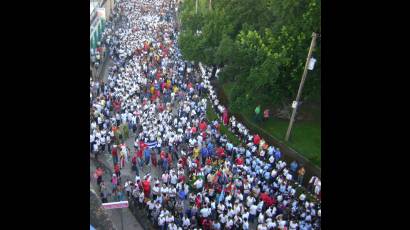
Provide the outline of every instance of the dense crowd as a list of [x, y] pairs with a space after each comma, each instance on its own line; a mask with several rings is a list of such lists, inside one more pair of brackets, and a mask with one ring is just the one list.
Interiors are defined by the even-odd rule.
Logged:
[[[181, 57], [178, 47], [174, 13], [176, 2], [172, 0], [130, 0], [118, 2], [115, 10], [121, 20], [108, 26], [104, 36], [104, 42], [114, 63], [110, 69], [107, 81], [95, 82], [91, 79], [90, 92], [90, 152], [97, 161], [102, 154], [112, 154], [114, 170], [110, 183], [102, 180], [103, 170], [99, 167], [95, 173], [103, 202], [107, 202], [108, 194], [114, 194], [116, 201], [128, 199], [137, 207], [146, 209], [153, 224], [162, 229], [320, 229], [321, 210], [320, 201], [314, 198], [308, 199], [308, 193], [297, 191], [303, 179], [302, 167], [293, 162], [289, 166], [282, 159], [280, 150], [270, 145], [257, 135], [253, 135], [233, 117], [225, 121], [231, 128], [246, 144], [236, 146], [220, 133], [221, 125], [219, 120], [209, 121], [206, 117], [206, 110], [215, 107], [222, 115], [226, 110], [218, 101], [206, 75], [202, 74], [191, 68]], [[135, 178], [124, 180], [121, 175], [121, 170], [130, 163], [135, 174]], [[320, 194], [320, 179], [312, 178], [312, 190]], [[133, 138], [134, 146], [127, 146], [126, 140]], [[204, 96], [209, 94], [210, 100]]]

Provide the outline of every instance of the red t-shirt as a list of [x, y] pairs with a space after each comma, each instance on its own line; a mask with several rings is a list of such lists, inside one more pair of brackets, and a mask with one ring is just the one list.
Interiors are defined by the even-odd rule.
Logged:
[[217, 150], [217, 153], [219, 157], [223, 157], [224, 155], [224, 149], [221, 147], [220, 146]]
[[205, 122], [201, 122], [200, 125], [200, 130], [203, 131], [206, 129], [207, 124]]
[[257, 145], [259, 145], [260, 141], [260, 138], [258, 134], [256, 134], [255, 136], [254, 134], [254, 138], [253, 141], [254, 139], [254, 144]]
[[136, 152], [138, 158], [142, 158], [143, 152], [143, 150], [141, 149]]
[[115, 173], [116, 173], [120, 172], [120, 168], [118, 164], [116, 164], [115, 163], [114, 168]]
[[237, 158], [235, 161], [236, 164], [238, 165], [242, 165], [243, 163], [243, 159], [241, 158]]
[[115, 157], [117, 156], [117, 148], [113, 148], [112, 151], [112, 156]]

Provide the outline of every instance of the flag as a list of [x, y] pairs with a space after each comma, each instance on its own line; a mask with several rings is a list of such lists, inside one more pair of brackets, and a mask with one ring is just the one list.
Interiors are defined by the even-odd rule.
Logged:
[[149, 148], [151, 148], [151, 149], [156, 147], [157, 145], [157, 141], [152, 141], [154, 142], [148, 142], [146, 143]]

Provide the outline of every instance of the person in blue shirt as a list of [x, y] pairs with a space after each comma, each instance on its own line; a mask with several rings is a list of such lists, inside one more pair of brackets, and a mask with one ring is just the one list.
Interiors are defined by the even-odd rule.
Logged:
[[291, 174], [293, 177], [294, 179], [296, 176], [296, 172], [298, 167], [298, 163], [296, 161], [292, 161], [291, 165], [290, 163], [290, 168]]
[[162, 165], [163, 171], [167, 171], [168, 169], [168, 159], [169, 158], [165, 157], [162, 162]]
[[278, 147], [275, 152], [275, 159], [278, 160], [280, 159], [282, 154], [281, 153]]
[[210, 142], [209, 142], [207, 147], [208, 151], [208, 155], [212, 157], [213, 155], [214, 157], [214, 147], [212, 143]]
[[147, 167], [150, 161], [151, 151], [149, 147], [148, 147], [144, 150], [145, 164], [147, 165]]
[[269, 171], [265, 171], [264, 173], [264, 177], [266, 181], [270, 182], [271, 175]]
[[203, 146], [201, 149], [202, 163], [203, 164], [205, 164], [206, 158], [207, 158], [209, 154], [208, 155], [208, 151], [207, 147]]
[[186, 194], [183, 189], [181, 189], [178, 194], [179, 199], [184, 200], [186, 199]]

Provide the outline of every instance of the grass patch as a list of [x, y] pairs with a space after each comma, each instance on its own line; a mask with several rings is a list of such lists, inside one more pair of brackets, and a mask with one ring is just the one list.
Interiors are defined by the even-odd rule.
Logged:
[[[321, 131], [320, 112], [320, 108], [308, 108], [315, 118], [314, 120], [308, 121], [296, 121], [293, 126], [291, 136], [288, 142], [283, 141], [288, 127], [289, 122], [290, 121], [272, 117], [267, 121], [263, 121], [259, 124], [255, 123], [253, 120], [254, 113], [252, 108], [244, 108], [239, 113], [250, 123], [254, 126], [265, 131], [274, 137], [301, 154], [311, 161], [311, 162], [319, 167], [321, 166]], [[228, 100], [230, 100], [230, 93], [235, 83], [224, 83], [222, 88]], [[265, 108], [261, 108], [262, 112]]]
[[239, 139], [221, 122], [220, 122], [216, 113], [213, 109], [210, 103], [208, 101], [207, 107], [206, 116], [209, 121], [211, 121], [218, 120], [221, 125], [220, 132], [221, 130], [221, 134], [225, 134], [230, 142], [236, 146], [237, 146], [241, 143]]

